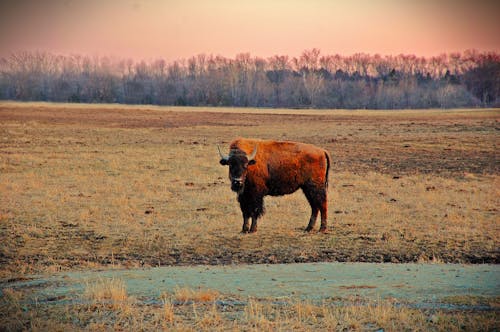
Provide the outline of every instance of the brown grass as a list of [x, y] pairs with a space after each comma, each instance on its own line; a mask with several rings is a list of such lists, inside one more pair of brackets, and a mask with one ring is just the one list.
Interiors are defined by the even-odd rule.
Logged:
[[[131, 267], [179, 264], [261, 263], [320, 261], [465, 262], [499, 262], [499, 199], [498, 110], [411, 111], [393, 112], [302, 111], [296, 115], [294, 111], [155, 108], [88, 105], [1, 103], [0, 111], [0, 276], [7, 278], [32, 273], [105, 266], [114, 267]], [[255, 235], [240, 235], [241, 217], [236, 198], [229, 188], [226, 169], [219, 165], [216, 143], [226, 147], [230, 140], [239, 135], [251, 137], [298, 140], [319, 145], [329, 150], [333, 157], [329, 204], [329, 235], [303, 234], [309, 215], [309, 206], [301, 193], [279, 198], [266, 198], [267, 211]]]
[[[177, 294], [161, 294], [157, 304], [145, 304], [140, 300], [127, 296], [124, 284], [119, 280], [108, 279], [100, 281], [87, 287], [76, 299], [67, 298], [67, 302], [55, 302], [50, 305], [41, 304], [35, 301], [28, 290], [3, 289], [3, 295], [0, 299], [0, 325], [3, 330], [63, 331], [154, 330], [191, 331], [207, 330], [216, 331], [313, 331], [317, 330], [340, 331], [362, 331], [371, 330], [398, 331], [410, 329], [416, 331], [488, 331], [497, 329], [500, 323], [496, 311], [492, 311], [424, 310], [411, 309], [388, 300], [364, 301], [358, 297], [342, 299], [342, 305], [338, 304], [339, 299], [317, 303], [292, 298], [279, 300], [262, 298], [237, 298], [233, 295], [218, 294], [216, 299], [206, 301], [196, 296], [192, 297], [190, 302], [179, 303]], [[498, 307], [498, 299], [487, 298], [493, 308]], [[465, 299], [450, 299], [450, 303], [464, 303]], [[199, 290], [184, 289], [191, 294], [197, 294]], [[115, 302], [121, 305], [112, 305], [111, 298], [117, 298]], [[78, 297], [84, 301], [78, 301]]]
[[180, 288], [176, 288], [174, 291], [174, 297], [176, 301], [183, 303], [192, 302], [190, 301], [199, 302], [212, 302], [216, 300], [219, 295], [218, 291], [207, 289], [201, 289], [195, 290], [185, 287]]
[[103, 305], [108, 305], [115, 309], [125, 309], [130, 299], [127, 294], [126, 286], [122, 279], [118, 279], [111, 278], [109, 279], [102, 279], [92, 283], [87, 283], [83, 298], [86, 301], [90, 301], [92, 304], [97, 303]]

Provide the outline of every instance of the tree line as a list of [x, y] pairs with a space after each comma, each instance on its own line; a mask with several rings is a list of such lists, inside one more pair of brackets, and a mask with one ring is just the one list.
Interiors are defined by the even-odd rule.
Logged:
[[16, 52], [0, 59], [0, 99], [6, 100], [90, 103], [111, 103], [173, 105], [308, 108], [381, 109], [472, 107], [498, 107], [500, 103], [500, 55], [495, 52], [480, 52], [472, 50], [461, 53], [452, 53], [428, 58], [411, 55], [386, 56], [362, 54], [355, 54], [351, 56], [331, 55], [321, 55], [318, 49], [305, 50], [299, 57], [281, 56], [277, 55], [266, 59], [245, 53], [239, 54], [234, 58], [202, 54], [170, 63], [162, 59], [150, 61], [136, 61], [102, 56], [60, 55], [44, 52]]

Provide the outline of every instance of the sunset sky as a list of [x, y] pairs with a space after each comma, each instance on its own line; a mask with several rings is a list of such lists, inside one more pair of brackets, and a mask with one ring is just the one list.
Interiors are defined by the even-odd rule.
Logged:
[[163, 58], [170, 61], [203, 53], [233, 57], [237, 54], [248, 52], [255, 56], [289, 55], [298, 57], [304, 49], [319, 48], [322, 54], [335, 54], [348, 55], [360, 52], [385, 55], [410, 54], [429, 56], [475, 48], [480, 51], [500, 51], [500, 1], [490, 0], [349, 0], [254, 0], [250, 1], [228, 0], [61, 0], [13, 0], [0, 3], [0, 57], [18, 50], [39, 50], [62, 54], [75, 54], [116, 56], [121, 58], [148, 59]]

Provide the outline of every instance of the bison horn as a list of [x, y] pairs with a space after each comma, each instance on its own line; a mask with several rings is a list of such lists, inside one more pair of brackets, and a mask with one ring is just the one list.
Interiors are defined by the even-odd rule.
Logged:
[[228, 155], [223, 155], [220, 149], [219, 145], [217, 145], [217, 148], [220, 155], [221, 159], [226, 161], [230, 158], [229, 157]]
[[252, 153], [248, 156], [247, 157], [249, 161], [254, 160], [255, 157], [257, 152], [257, 145], [255, 145], [255, 147]]

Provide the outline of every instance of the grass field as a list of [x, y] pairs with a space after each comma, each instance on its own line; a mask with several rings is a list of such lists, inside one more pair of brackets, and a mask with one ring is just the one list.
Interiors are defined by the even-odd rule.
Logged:
[[[425, 261], [477, 263], [499, 263], [499, 144], [500, 110], [350, 111], [296, 111], [247, 109], [158, 108], [87, 105], [1, 103], [0, 108], [0, 251], [1, 276], [9, 279], [23, 274], [103, 266], [147, 266], [185, 264], [275, 263], [282, 262], [331, 261], [406, 262]], [[260, 222], [259, 232], [252, 235], [240, 235], [241, 217], [235, 195], [230, 191], [226, 168], [219, 166], [216, 143], [224, 147], [236, 136], [294, 140], [315, 144], [330, 151], [333, 160], [329, 192], [329, 234], [307, 234], [303, 232], [309, 217], [309, 205], [301, 192], [282, 197], [266, 199], [267, 213]]]
[[[498, 151], [500, 110], [340, 111], [148, 107], [113, 105], [82, 105], [2, 102], [0, 106], [0, 277], [8, 286], [9, 280], [19, 280], [32, 273], [52, 273], [63, 270], [191, 264], [276, 263], [326, 261], [499, 263], [500, 156]], [[161, 329], [186, 330], [367, 330], [381, 328], [387, 331], [404, 329], [410, 326], [415, 330], [493, 330], [498, 328], [497, 312], [430, 312], [397, 306], [389, 301], [361, 304], [362, 299], [342, 299], [343, 305], [332, 303], [309, 303], [292, 298], [278, 305], [271, 299], [239, 299], [247, 304], [234, 310], [220, 304], [235, 298], [209, 290], [177, 289], [173, 294], [163, 294], [156, 304], [146, 305], [128, 295], [120, 280], [104, 280], [99, 284], [92, 284], [80, 295], [82, 300], [66, 305], [26, 304], [30, 290], [4, 288], [0, 303], [2, 328], [16, 330], [144, 330]], [[256, 234], [244, 235], [239, 233], [242, 221], [235, 195], [230, 191], [226, 168], [219, 166], [216, 144], [226, 147], [237, 136], [300, 141], [315, 144], [328, 150], [333, 158], [329, 192], [329, 234], [303, 233], [309, 217], [309, 206], [301, 192], [283, 197], [266, 199], [267, 211]], [[453, 303], [469, 302], [477, 299], [462, 298], [449, 300]], [[493, 299], [489, 305], [498, 309], [498, 299]]]

